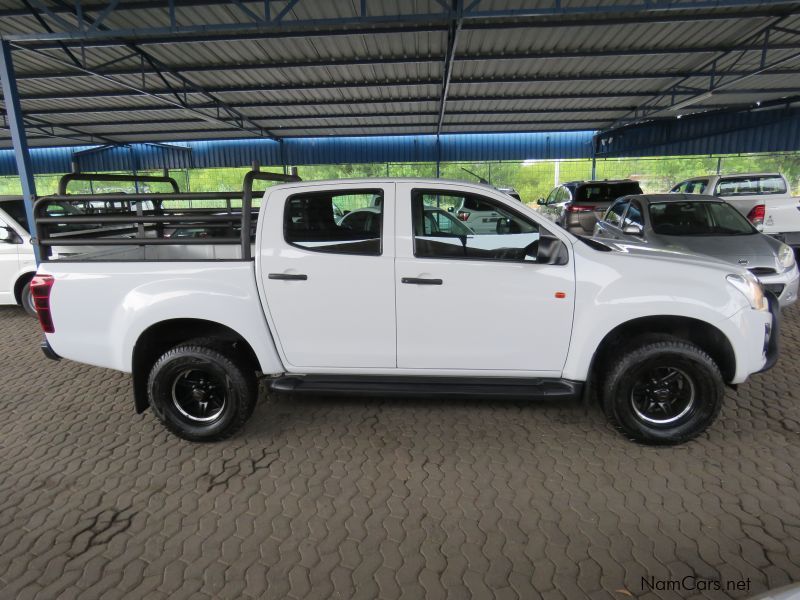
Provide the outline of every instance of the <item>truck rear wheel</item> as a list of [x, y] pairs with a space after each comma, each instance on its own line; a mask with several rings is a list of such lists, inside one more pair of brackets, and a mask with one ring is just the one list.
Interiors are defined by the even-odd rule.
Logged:
[[253, 412], [257, 398], [257, 386], [255, 373], [249, 370], [245, 362], [237, 360], [220, 349], [204, 345], [190, 343], [173, 348], [160, 357], [151, 370], [148, 380], [148, 392], [151, 405], [157, 417], [171, 432], [184, 439], [198, 442], [217, 441], [228, 438], [241, 428]]
[[603, 406], [608, 419], [629, 438], [646, 444], [678, 444], [692, 439], [704, 431], [716, 418], [721, 408], [724, 392], [724, 383], [721, 373], [711, 357], [693, 344], [673, 338], [666, 338], [660, 341], [650, 340], [630, 348], [612, 365], [603, 390]]

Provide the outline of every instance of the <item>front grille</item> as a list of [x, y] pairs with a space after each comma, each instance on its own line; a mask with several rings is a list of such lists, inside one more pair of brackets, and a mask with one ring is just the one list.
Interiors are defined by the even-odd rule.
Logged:
[[767, 267], [755, 267], [747, 269], [754, 275], [757, 276], [763, 276], [776, 274], [776, 269]]
[[765, 284], [763, 286], [765, 290], [772, 293], [776, 296], [780, 296], [786, 286], [783, 284]]

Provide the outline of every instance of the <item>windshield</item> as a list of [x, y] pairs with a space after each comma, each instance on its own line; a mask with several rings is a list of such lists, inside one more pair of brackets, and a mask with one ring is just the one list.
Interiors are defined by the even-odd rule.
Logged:
[[664, 235], [744, 235], [756, 233], [750, 222], [731, 206], [722, 202], [690, 202], [667, 202], [650, 204], [649, 209], [651, 225], [654, 233]]

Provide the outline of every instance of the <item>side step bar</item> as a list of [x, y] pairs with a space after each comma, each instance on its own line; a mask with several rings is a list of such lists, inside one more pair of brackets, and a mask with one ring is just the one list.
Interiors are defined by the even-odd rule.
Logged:
[[580, 398], [584, 383], [565, 379], [488, 377], [378, 376], [319, 375], [292, 376], [288, 374], [268, 381], [270, 390], [278, 392], [313, 394], [375, 395], [401, 397], [431, 395], [462, 398], [506, 398], [511, 399]]

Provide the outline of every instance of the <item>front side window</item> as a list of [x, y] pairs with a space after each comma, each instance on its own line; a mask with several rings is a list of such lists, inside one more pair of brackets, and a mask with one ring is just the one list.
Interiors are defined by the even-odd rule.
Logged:
[[765, 175], [761, 176], [751, 176], [729, 177], [720, 180], [717, 185], [714, 194], [720, 196], [766, 195], [773, 194], [782, 194], [787, 192], [785, 182], [782, 177], [775, 175]]
[[27, 214], [26, 214], [23, 200], [11, 200], [2, 204], [2, 208], [7, 212], [9, 216], [26, 230], [30, 232], [30, 228], [28, 226]]
[[643, 230], [644, 225], [641, 207], [638, 202], [632, 201], [629, 206], [627, 213], [626, 212], [623, 223], [623, 227], [636, 226]]
[[[540, 231], [537, 225], [505, 207], [502, 203], [486, 197], [449, 191], [415, 190], [412, 194], [412, 214], [414, 233], [414, 255], [423, 258], [464, 258], [480, 260], [528, 261], [536, 262], [539, 249]], [[480, 207], [481, 214], [480, 221], [472, 228], [469, 221], [456, 218], [440, 206], [457, 206]]]
[[604, 218], [606, 222], [617, 227], [621, 227], [622, 221], [622, 217], [628, 204], [628, 201], [619, 201], [614, 204], [611, 207], [607, 212]]
[[360, 190], [346, 191], [336, 190], [293, 195], [287, 199], [284, 211], [284, 235], [287, 242], [293, 245], [313, 251], [322, 252], [369, 255], [381, 255], [381, 249], [383, 214], [383, 192], [379, 190]]

